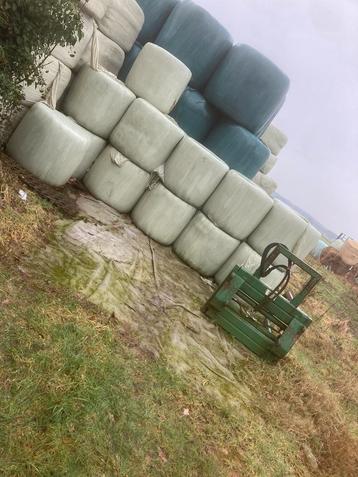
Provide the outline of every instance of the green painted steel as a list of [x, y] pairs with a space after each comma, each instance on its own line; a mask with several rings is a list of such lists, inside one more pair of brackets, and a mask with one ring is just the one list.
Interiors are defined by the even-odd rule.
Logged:
[[[264, 257], [262, 265], [253, 276], [243, 268], [236, 266], [223, 283], [208, 301], [203, 310], [205, 314], [237, 339], [250, 350], [259, 356], [269, 361], [274, 362], [285, 357], [292, 348], [297, 340], [311, 324], [312, 320], [298, 307], [313, 289], [322, 277], [308, 265], [296, 257], [281, 244], [277, 244], [272, 253]], [[266, 287], [260, 279], [262, 271], [275, 267], [274, 262], [281, 253], [294, 264], [302, 269], [310, 277], [305, 286], [289, 301]]]

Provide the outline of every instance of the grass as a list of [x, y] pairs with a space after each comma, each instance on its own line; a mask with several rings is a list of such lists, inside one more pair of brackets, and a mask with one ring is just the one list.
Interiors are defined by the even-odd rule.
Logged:
[[90, 304], [74, 293], [47, 280], [25, 272], [21, 264], [35, 247], [42, 247], [54, 230], [61, 215], [56, 209], [29, 190], [27, 203], [21, 200], [17, 192], [25, 187], [12, 172], [10, 163], [2, 157], [0, 170], [0, 476], [102, 476], [155, 477], [159, 476], [238, 477], [354, 477], [358, 466], [358, 406], [357, 343], [358, 295], [356, 290], [315, 264], [324, 275], [324, 281], [304, 306], [316, 322], [302, 338], [289, 358], [272, 367], [250, 354], [232, 370], [237, 379], [246, 383], [251, 394], [251, 405], [240, 413], [220, 405], [198, 391], [195, 385], [173, 374], [163, 359], [155, 359], [141, 352], [136, 334], [119, 327], [116, 319]]

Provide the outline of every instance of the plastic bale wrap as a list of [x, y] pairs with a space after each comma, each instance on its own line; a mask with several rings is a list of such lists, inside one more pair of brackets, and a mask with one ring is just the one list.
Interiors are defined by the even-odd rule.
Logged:
[[190, 1], [184, 1], [177, 5], [168, 18], [158, 36], [155, 42], [170, 52], [181, 61], [186, 64], [193, 74], [191, 84], [193, 87], [199, 90], [203, 89], [219, 64], [225, 56], [232, 46], [233, 41], [230, 35], [224, 27], [203, 8]]
[[287, 144], [288, 140], [287, 136], [280, 130], [275, 126], [271, 124], [266, 130], [261, 137], [261, 139], [267, 146], [275, 156], [279, 155], [281, 151], [285, 146]]
[[239, 245], [239, 241], [228, 235], [217, 227], [202, 213], [198, 212], [188, 225], [174, 244], [174, 251], [182, 260], [195, 270], [205, 277], [209, 277], [214, 276], [217, 271], [225, 262], [237, 247]]
[[199, 92], [191, 88], [187, 88], [174, 109], [171, 113], [171, 116], [176, 120], [178, 124], [189, 136], [198, 141], [201, 142], [207, 137], [209, 133], [215, 126], [218, 119], [218, 113], [206, 100]]
[[144, 12], [145, 18], [143, 28], [139, 34], [138, 41], [143, 45], [148, 42], [154, 42], [163, 25], [174, 8], [179, 2], [179, 0], [136, 0]]
[[144, 23], [144, 15], [142, 10], [135, 0], [105, 0], [106, 8], [104, 16], [98, 21], [99, 30], [105, 35], [117, 43], [125, 52], [129, 52], [135, 42]]
[[[125, 54], [121, 47], [116, 43], [112, 40], [99, 31], [97, 33], [98, 38], [99, 54], [98, 62], [100, 67], [113, 74], [113, 75], [117, 76], [123, 64], [125, 58]], [[76, 67], [77, 70], [85, 64], [91, 64], [92, 41], [87, 46]]]
[[250, 179], [254, 177], [269, 157], [270, 153], [269, 149], [255, 136], [247, 130], [232, 122], [223, 121], [214, 128], [204, 142], [204, 145], [211, 150], [228, 164], [230, 168], [235, 169]]
[[107, 7], [110, 2], [110, 0], [85, 0], [85, 3], [81, 0], [79, 0], [83, 3], [82, 7], [84, 12], [88, 15], [96, 19], [97, 24], [105, 15]]
[[267, 175], [262, 173], [263, 172], [258, 172], [254, 178], [253, 177], [253, 182], [263, 189], [270, 197], [277, 190], [278, 186], [278, 185], [274, 179]]
[[137, 43], [135, 43], [132, 48], [127, 54], [125, 57], [123, 64], [119, 71], [118, 76], [119, 79], [125, 82], [126, 78], [127, 78], [128, 74], [132, 67], [142, 48], [142, 46]]
[[169, 114], [175, 106], [189, 83], [191, 76], [190, 70], [180, 61], [171, 54], [162, 48], [151, 43], [147, 43], [140, 52], [126, 78], [126, 84], [137, 96], [146, 100], [158, 109], [165, 114]]
[[70, 177], [75, 175], [77, 169], [86, 161], [93, 161], [103, 148], [105, 144], [103, 140], [95, 136], [80, 126], [76, 122], [57, 111], [51, 109], [43, 103], [36, 103], [26, 114], [12, 135], [7, 145], [7, 152], [22, 166], [34, 175], [48, 184], [55, 186], [62, 186], [68, 181]]
[[82, 39], [77, 42], [75, 46], [62, 46], [58, 45], [53, 49], [52, 55], [63, 63], [72, 70], [76, 67], [77, 64], [80, 60], [86, 49], [89, 44], [93, 34], [93, 20], [90, 16], [81, 14], [81, 18], [82, 16], [83, 28], [82, 26], [83, 35]]
[[[266, 247], [272, 243], [281, 243], [287, 247], [292, 252], [297, 243], [305, 231], [307, 226], [306, 221], [288, 206], [275, 198], [273, 207], [257, 228], [248, 239], [248, 243], [255, 251], [261, 255], [264, 251]], [[287, 264], [287, 260], [283, 257], [279, 257], [275, 263], [280, 264]]]
[[81, 69], [72, 83], [64, 102], [63, 107], [64, 112], [72, 117], [85, 128], [98, 135], [104, 138], [108, 138], [110, 134], [130, 105], [135, 100], [135, 96], [123, 83], [104, 72], [93, 70], [89, 65], [85, 65]]
[[[254, 274], [260, 265], [262, 257], [256, 252], [246, 243], [241, 243], [237, 249], [230, 257], [215, 275], [215, 280], [220, 286], [231, 272], [235, 266], [239, 266], [245, 268], [249, 273]], [[272, 290], [276, 288], [281, 282], [284, 276], [282, 272], [275, 270], [266, 277], [259, 279]]]
[[337, 238], [336, 240], [332, 242], [329, 246], [334, 248], [339, 251], [340, 250], [341, 250], [344, 244], [344, 240], [340, 239]]
[[295, 255], [303, 261], [311, 252], [314, 249], [321, 238], [321, 234], [314, 226], [309, 223], [308, 222], [306, 228], [303, 234], [298, 241], [293, 250], [294, 255]]
[[163, 245], [171, 245], [177, 238], [194, 215], [197, 210], [177, 197], [161, 184], [157, 183], [143, 195], [133, 210], [131, 216], [135, 225], [147, 235]]
[[45, 84], [44, 88], [37, 87], [33, 84], [24, 88], [23, 92], [25, 97], [25, 104], [29, 103], [31, 104], [43, 100], [51, 87], [57, 75], [59, 79], [56, 94], [56, 99], [59, 100], [65, 91], [71, 80], [72, 74], [71, 70], [65, 65], [53, 56], [49, 56], [45, 61], [42, 68], [42, 74]]
[[166, 187], [183, 200], [196, 207], [200, 208], [216, 188], [229, 169], [227, 165], [207, 149], [194, 140], [186, 136], [180, 142], [164, 166], [164, 182]]
[[266, 175], [270, 173], [277, 163], [278, 158], [274, 155], [271, 153], [269, 157], [262, 167], [261, 166], [260, 172], [261, 172]]
[[258, 186], [235, 171], [231, 170], [227, 174], [217, 188], [203, 207], [203, 211], [208, 218], [224, 231], [239, 240], [245, 240], [257, 227], [271, 209], [273, 205], [273, 200], [263, 191]]
[[317, 244], [313, 250], [311, 251], [311, 255], [318, 260], [320, 259], [322, 253], [328, 246], [323, 240], [319, 240]]
[[138, 98], [132, 104], [110, 136], [110, 141], [112, 145], [128, 158], [146, 171], [151, 172], [163, 164], [168, 158], [181, 139], [184, 137], [184, 132], [163, 114], [144, 100]]
[[149, 184], [150, 178], [150, 174], [146, 172], [134, 164], [116, 150], [110, 146], [108, 146], [96, 160], [89, 171], [84, 178], [84, 182], [89, 191], [98, 199], [101, 200], [121, 213], [129, 213], [145, 191]]
[[236, 45], [229, 52], [212, 77], [205, 91], [205, 97], [215, 106], [235, 121], [253, 133], [257, 135], [270, 123], [279, 110], [283, 103], [289, 87], [289, 80], [283, 72], [267, 58], [254, 49], [246, 45]]

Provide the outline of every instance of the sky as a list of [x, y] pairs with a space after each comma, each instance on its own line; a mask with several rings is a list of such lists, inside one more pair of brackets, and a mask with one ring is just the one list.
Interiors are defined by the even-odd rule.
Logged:
[[358, 0], [194, 0], [204, 7], [228, 29], [236, 42], [249, 44], [268, 57], [288, 75], [291, 81], [290, 90], [285, 104], [273, 123], [285, 132], [290, 140], [281, 153], [277, 164], [271, 175], [279, 184], [278, 192], [311, 214], [325, 226], [337, 233], [346, 233], [358, 240]]

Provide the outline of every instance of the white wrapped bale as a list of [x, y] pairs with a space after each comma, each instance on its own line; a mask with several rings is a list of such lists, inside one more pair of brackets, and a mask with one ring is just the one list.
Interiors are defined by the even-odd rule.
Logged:
[[85, 0], [82, 7], [84, 12], [88, 15], [94, 18], [97, 22], [98, 23], [104, 16], [106, 12], [107, 6], [109, 2], [109, 0]]
[[36, 103], [24, 117], [11, 137], [7, 145], [7, 151], [17, 162], [34, 175], [50, 185], [57, 186], [63, 186], [75, 172], [85, 162], [92, 162], [99, 153], [105, 144], [103, 140], [95, 136], [80, 126], [76, 122], [57, 111], [51, 109], [43, 103]]
[[111, 134], [110, 141], [113, 146], [132, 161], [145, 170], [151, 172], [165, 162], [181, 139], [184, 137], [184, 132], [167, 117], [143, 99], [137, 99], [131, 105]]
[[213, 222], [224, 231], [239, 240], [245, 240], [256, 228], [270, 210], [273, 204], [272, 199], [261, 189], [251, 181], [236, 171], [230, 170], [219, 185], [215, 191], [203, 207], [203, 211], [207, 216]]
[[258, 253], [261, 255], [266, 247], [272, 243], [282, 243], [291, 251], [292, 251], [305, 230], [307, 225], [305, 220], [289, 207], [275, 198], [273, 207], [257, 228], [250, 236], [247, 243]]
[[72, 117], [81, 125], [92, 132], [104, 138], [108, 138], [114, 128], [135, 98], [134, 94], [120, 81], [104, 72], [94, 70], [88, 65], [84, 65], [72, 83], [63, 105], [64, 112]]
[[42, 72], [42, 76], [46, 85], [42, 88], [37, 87], [33, 84], [24, 88], [23, 92], [25, 96], [25, 105], [27, 102], [31, 104], [43, 100], [51, 87], [57, 75], [58, 77], [58, 81], [56, 95], [56, 99], [59, 100], [62, 96], [65, 90], [71, 81], [72, 73], [70, 69], [56, 58], [54, 56], [50, 56], [43, 62]]
[[[98, 40], [99, 54], [98, 62], [99, 66], [103, 68], [116, 76], [121, 68], [123, 64], [125, 58], [125, 54], [121, 47], [116, 43], [112, 40], [99, 31], [97, 33]], [[91, 64], [92, 42], [90, 42], [87, 46], [76, 67], [77, 70], [85, 64]]]
[[227, 165], [210, 151], [194, 140], [186, 135], [181, 141], [165, 164], [164, 175], [164, 182], [167, 188], [183, 200], [198, 208], [202, 206], [218, 185], [229, 169]]
[[271, 153], [268, 159], [265, 163], [261, 168], [261, 172], [264, 174], [269, 174], [275, 166], [277, 162], [278, 159], [277, 156], [276, 156]]
[[296, 245], [293, 250], [294, 255], [303, 260], [314, 250], [318, 243], [321, 238], [321, 233], [314, 227], [308, 222], [306, 229], [303, 234], [298, 241]]
[[119, 45], [125, 52], [129, 52], [135, 42], [144, 23], [144, 13], [135, 0], [104, 0], [106, 7], [105, 13], [101, 18], [97, 18], [100, 31]]
[[191, 77], [191, 72], [183, 63], [171, 54], [162, 48], [151, 43], [147, 43], [140, 52], [126, 78], [126, 84], [137, 96], [146, 100], [158, 109], [164, 114], [168, 114], [173, 110], [190, 81]]
[[270, 196], [277, 190], [278, 186], [278, 185], [274, 179], [267, 175], [262, 173], [263, 172], [258, 172], [254, 178], [253, 177], [253, 182], [256, 184], [261, 188]]
[[[259, 268], [261, 261], [261, 256], [256, 252], [246, 243], [241, 243], [240, 245], [215, 275], [215, 280], [220, 286], [236, 265], [244, 268], [252, 274]], [[280, 283], [284, 275], [281, 271], [275, 270], [266, 277], [260, 279], [261, 281], [272, 290], [276, 288]]]
[[66, 65], [70, 70], [74, 69], [82, 56], [92, 37], [93, 33], [93, 19], [87, 15], [82, 15], [83, 27], [83, 35], [82, 39], [77, 42], [75, 46], [63, 46], [57, 45], [53, 51], [52, 55]]
[[288, 140], [287, 136], [280, 130], [275, 126], [271, 124], [266, 130], [261, 137], [262, 142], [270, 149], [273, 155], [278, 156], [281, 151], [285, 146], [287, 144]]
[[101, 200], [121, 213], [129, 213], [145, 191], [149, 184], [150, 178], [150, 174], [146, 172], [134, 164], [113, 148], [109, 145], [96, 160], [87, 174], [84, 179], [84, 183], [88, 189], [97, 199]]
[[132, 212], [132, 218], [136, 226], [147, 235], [163, 245], [171, 245], [177, 238], [191, 219], [195, 213], [195, 208], [178, 198], [161, 184], [157, 183], [153, 188], [149, 189], [141, 198]]
[[224, 232], [217, 227], [202, 213], [198, 212], [188, 225], [174, 244], [174, 251], [184, 262], [204, 276], [209, 277], [213, 276], [225, 262], [239, 245], [239, 241]]

